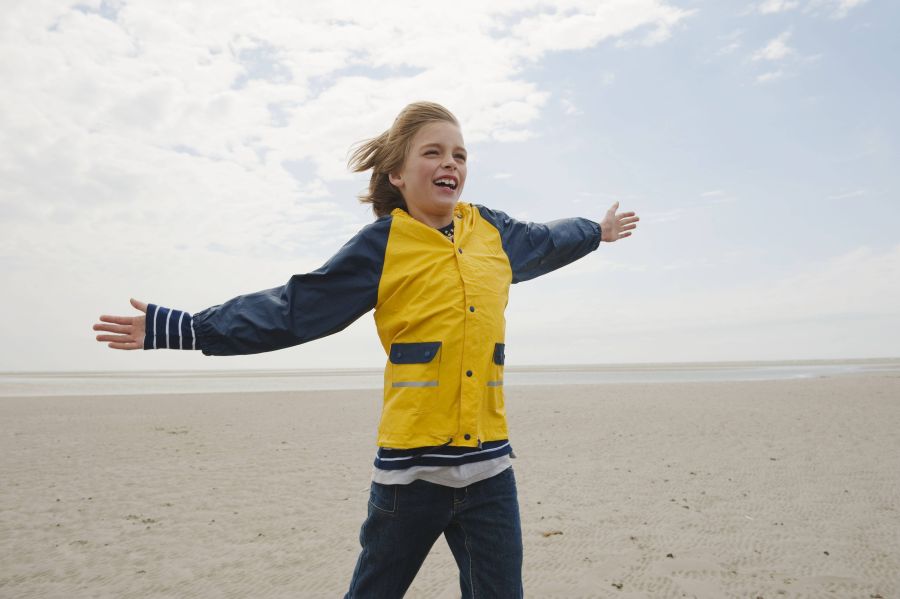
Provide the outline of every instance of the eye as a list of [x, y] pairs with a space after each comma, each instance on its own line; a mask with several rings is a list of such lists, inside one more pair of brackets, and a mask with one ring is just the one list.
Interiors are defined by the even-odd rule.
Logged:
[[427, 150], [425, 153], [425, 155], [435, 155], [438, 153], [437, 150], [431, 149], [432, 150]]
[[466, 161], [467, 157], [465, 154], [456, 154], [455, 157], [461, 161], [464, 162]]

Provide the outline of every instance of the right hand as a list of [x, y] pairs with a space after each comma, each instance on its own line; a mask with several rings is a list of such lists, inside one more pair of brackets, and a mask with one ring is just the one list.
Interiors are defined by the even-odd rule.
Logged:
[[97, 342], [107, 342], [109, 347], [113, 349], [130, 350], [143, 349], [144, 344], [147, 304], [132, 298], [129, 303], [143, 314], [136, 316], [120, 316], [100, 315], [100, 323], [93, 324], [93, 331], [104, 331], [116, 334], [108, 335], [96, 335]]

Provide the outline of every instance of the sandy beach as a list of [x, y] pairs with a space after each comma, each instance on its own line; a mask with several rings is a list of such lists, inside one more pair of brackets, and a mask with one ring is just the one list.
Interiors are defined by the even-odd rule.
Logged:
[[[510, 387], [506, 395], [523, 524], [526, 596], [540, 598], [610, 597], [615, 598], [895, 598], [900, 597], [900, 372], [888, 372], [782, 381]], [[0, 598], [342, 597], [357, 559], [359, 527], [365, 515], [380, 400], [377, 390], [86, 397], [0, 398]], [[407, 598], [459, 598], [456, 562], [441, 538], [426, 561]]]

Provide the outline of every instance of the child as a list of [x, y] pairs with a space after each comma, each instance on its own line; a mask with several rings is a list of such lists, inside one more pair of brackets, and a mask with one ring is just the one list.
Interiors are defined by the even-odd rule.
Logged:
[[361, 551], [346, 598], [402, 598], [436, 539], [443, 533], [459, 567], [462, 597], [522, 597], [522, 541], [516, 489], [506, 423], [503, 390], [505, 311], [510, 283], [529, 280], [570, 263], [596, 249], [601, 240], [611, 242], [630, 236], [638, 220], [633, 212], [616, 214], [616, 202], [599, 224], [579, 217], [542, 224], [517, 222], [502, 212], [459, 201], [467, 175], [466, 152], [457, 119], [439, 104], [421, 102], [407, 106], [385, 133], [360, 145], [351, 157], [350, 166], [357, 172], [372, 170], [368, 193], [360, 199], [372, 204], [377, 220], [363, 228], [317, 271], [293, 276], [285, 286], [238, 297], [195, 314], [130, 300], [146, 317], [102, 316], [93, 329], [110, 333], [96, 336], [114, 349], [198, 349], [209, 355], [249, 354], [280, 349], [336, 333], [373, 308], [378, 334], [388, 358], [384, 378], [384, 396], [367, 515], [360, 532]]

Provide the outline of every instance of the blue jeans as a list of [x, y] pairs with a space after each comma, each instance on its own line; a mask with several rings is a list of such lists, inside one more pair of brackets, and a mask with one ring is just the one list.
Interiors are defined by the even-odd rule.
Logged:
[[390, 599], [403, 597], [436, 540], [443, 534], [459, 567], [459, 578], [463, 599], [518, 599], [523, 597], [522, 578], [522, 538], [515, 478], [511, 467], [498, 474], [463, 488], [453, 488], [418, 480], [406, 485], [383, 485], [372, 481], [368, 509], [368, 515], [361, 528], [360, 543], [362, 547], [346, 599]]

